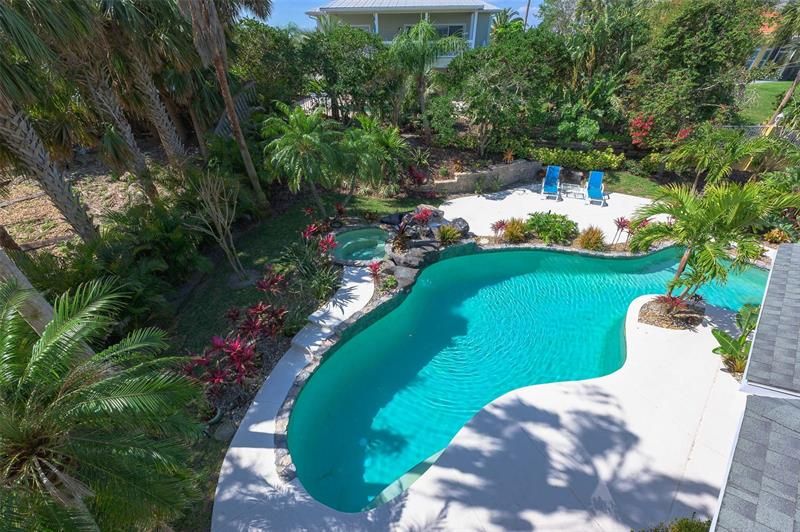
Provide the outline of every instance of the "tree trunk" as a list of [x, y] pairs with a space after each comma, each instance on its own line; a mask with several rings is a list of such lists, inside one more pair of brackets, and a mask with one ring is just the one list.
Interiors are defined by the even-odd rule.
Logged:
[[9, 233], [3, 225], [0, 225], [0, 249], [20, 252], [23, 250], [19, 245]]
[[426, 143], [431, 143], [431, 130], [429, 121], [426, 112], [426, 104], [425, 99], [426, 86], [424, 73], [418, 77], [417, 86], [417, 93], [419, 109], [423, 127], [423, 133]]
[[0, 248], [0, 278], [6, 281], [14, 281], [20, 288], [30, 291], [30, 295], [23, 304], [21, 310], [23, 319], [27, 322], [36, 333], [41, 336], [46, 326], [53, 318], [53, 308], [32, 286], [26, 277], [22, 272], [14, 263], [4, 250]]
[[265, 210], [269, 210], [269, 204], [258, 177], [236, 112], [233, 98], [228, 83], [226, 70], [221, 54], [214, 54], [214, 64], [221, 92], [232, 131], [239, 148], [251, 186], [256, 196], [256, 202], [258, 206]]
[[188, 110], [199, 148], [202, 158], [207, 161], [209, 157], [208, 149], [205, 140], [205, 136], [206, 130], [202, 122], [190, 102], [188, 105]]
[[327, 210], [318, 191], [314, 182], [310, 181], [308, 182], [311, 192], [312, 196], [320, 211], [321, 216], [325, 219], [329, 218], [328, 217]]
[[98, 232], [85, 208], [73, 191], [63, 174], [52, 161], [44, 145], [30, 123], [21, 111], [16, 111], [13, 104], [0, 89], [0, 138], [11, 152], [35, 179], [55, 206], [82, 239], [89, 242], [98, 236]]
[[135, 87], [143, 95], [145, 102], [145, 110], [148, 118], [154, 126], [171, 165], [180, 168], [186, 159], [186, 152], [175, 127], [167, 112], [152, 78], [150, 71], [139, 58], [133, 56], [132, 61]]
[[776, 123], [780, 114], [784, 108], [789, 102], [792, 98], [794, 93], [797, 86], [800, 81], [800, 70], [799, 70], [795, 77], [790, 86], [787, 90], [784, 96], [779, 105], [773, 114], [768, 123], [769, 126], [774, 126]]
[[675, 287], [681, 276], [684, 272], [686, 268], [689, 258], [691, 254], [691, 248], [687, 248], [684, 253], [678, 266], [667, 294], [668, 296], [672, 296]]
[[153, 181], [143, 153], [139, 147], [132, 132], [129, 122], [124, 114], [123, 108], [118, 96], [110, 86], [105, 82], [100, 74], [94, 71], [89, 66], [84, 73], [84, 79], [91, 96], [95, 104], [110, 120], [124, 141], [131, 156], [131, 170], [148, 198], [152, 202], [158, 201], [158, 193]]

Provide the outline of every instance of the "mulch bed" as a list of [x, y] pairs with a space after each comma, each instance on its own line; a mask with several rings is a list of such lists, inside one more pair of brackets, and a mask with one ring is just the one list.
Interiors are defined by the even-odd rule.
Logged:
[[690, 303], [685, 309], [669, 312], [668, 306], [662, 303], [655, 301], [651, 301], [643, 305], [639, 313], [639, 322], [663, 328], [678, 330], [690, 330], [695, 328], [702, 323], [705, 312], [705, 307], [700, 303]]

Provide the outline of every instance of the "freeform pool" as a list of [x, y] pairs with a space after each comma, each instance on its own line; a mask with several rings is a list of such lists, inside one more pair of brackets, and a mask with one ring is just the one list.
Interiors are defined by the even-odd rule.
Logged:
[[[443, 260], [423, 270], [411, 292], [394, 310], [340, 343], [306, 383], [293, 408], [288, 427], [288, 445], [300, 481], [314, 498], [338, 510], [353, 512], [366, 508], [385, 488], [431, 456], [445, 448], [461, 427], [486, 404], [507, 392], [527, 385], [594, 378], [616, 371], [624, 362], [623, 320], [630, 302], [638, 296], [662, 292], [666, 282], [674, 273], [680, 250], [668, 249], [645, 257], [617, 259], [591, 257], [544, 250], [519, 250], [481, 253]], [[730, 277], [727, 286], [709, 285], [700, 291], [709, 303], [736, 311], [744, 303], [760, 303], [767, 277], [766, 271], [754, 269]]]
[[334, 258], [340, 261], [368, 261], [376, 259], [382, 259], [385, 255], [385, 244], [389, 236], [388, 232], [382, 229], [375, 227], [356, 229], [342, 232], [336, 235], [336, 239], [337, 245], [333, 252]]

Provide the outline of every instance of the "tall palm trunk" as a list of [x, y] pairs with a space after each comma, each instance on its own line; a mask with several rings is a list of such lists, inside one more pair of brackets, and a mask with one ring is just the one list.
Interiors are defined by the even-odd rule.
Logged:
[[3, 225], [0, 225], [0, 248], [7, 250], [14, 251], [22, 251], [22, 249], [19, 245], [9, 233]]
[[222, 56], [218, 54], [214, 54], [213, 61], [221, 92], [232, 131], [239, 148], [251, 186], [256, 196], [256, 203], [263, 209], [268, 209], [269, 205], [255, 169], [236, 111], [234, 102], [227, 79], [227, 74]]
[[797, 86], [800, 81], [800, 71], [799, 69], [796, 75], [790, 86], [787, 90], [779, 105], [773, 114], [768, 123], [771, 126], [776, 124], [778, 117], [785, 107], [791, 100], [793, 96]]
[[39, 184], [54, 205], [84, 241], [90, 241], [98, 236], [97, 230], [85, 208], [75, 194], [63, 174], [52, 161], [42, 141], [22, 112], [16, 110], [13, 104], [0, 89], [0, 139]]
[[27, 278], [1, 247], [0, 250], [0, 279], [15, 281], [19, 287], [26, 290], [30, 290], [31, 294], [22, 305], [21, 309], [22, 317], [31, 327], [37, 334], [41, 335], [47, 325], [53, 318], [53, 308], [32, 286]]
[[117, 94], [107, 83], [98, 72], [89, 68], [84, 71], [84, 79], [91, 96], [95, 104], [111, 121], [125, 143], [131, 157], [132, 170], [138, 182], [151, 202], [157, 201], [158, 193], [154, 184], [143, 153], [139, 147], [132, 132], [131, 126], [124, 113], [121, 103]]
[[186, 159], [186, 152], [179, 135], [160, 97], [149, 70], [140, 58], [132, 57], [134, 84], [145, 100], [145, 109], [149, 120], [155, 127], [170, 164], [177, 167], [181, 167]]
[[[672, 296], [675, 287], [686, 268], [689, 259], [691, 254], [691, 248], [687, 248], [684, 253], [677, 268], [676, 272], [668, 291], [667, 295]], [[686, 294], [685, 291], [682, 296]]]
[[205, 140], [206, 129], [205, 125], [196, 112], [190, 100], [187, 106], [190, 117], [201, 155], [204, 160], [208, 160], [209, 155], [207, 146]]
[[424, 138], [427, 143], [430, 143], [431, 139], [431, 129], [428, 117], [426, 111], [426, 88], [425, 75], [423, 74], [419, 75], [417, 79], [417, 92], [418, 104], [422, 122]]

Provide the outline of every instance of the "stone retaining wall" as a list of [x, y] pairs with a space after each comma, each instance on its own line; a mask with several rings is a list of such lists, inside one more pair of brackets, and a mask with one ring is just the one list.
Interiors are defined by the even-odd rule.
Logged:
[[539, 162], [519, 159], [509, 164], [494, 165], [487, 169], [474, 172], [468, 172], [456, 173], [453, 179], [440, 181], [436, 181], [433, 185], [426, 185], [421, 189], [435, 191], [439, 193], [450, 194], [458, 194], [475, 193], [479, 187], [485, 192], [495, 191], [500, 188], [504, 188], [523, 180], [535, 180], [537, 172], [543, 167]]

